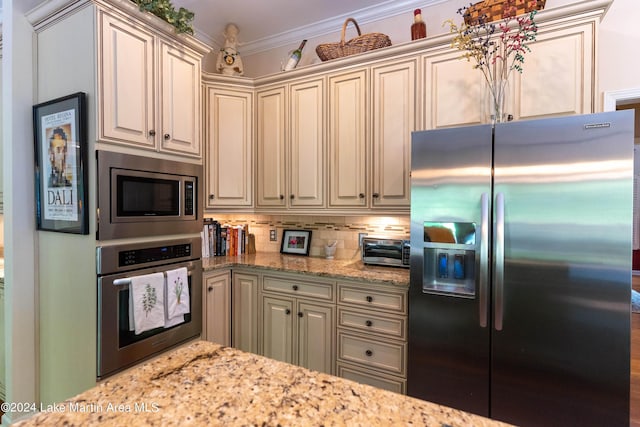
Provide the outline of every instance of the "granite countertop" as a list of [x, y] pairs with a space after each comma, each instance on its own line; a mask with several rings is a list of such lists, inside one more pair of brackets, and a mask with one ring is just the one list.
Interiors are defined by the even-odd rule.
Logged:
[[329, 425], [350, 426], [403, 425], [467, 427], [472, 426], [505, 426], [506, 424], [457, 410], [288, 364], [205, 341], [197, 341], [108, 379], [91, 389], [59, 404], [44, 407], [42, 412], [15, 424], [20, 427], [42, 425], [61, 426], [84, 426], [100, 424], [128, 426], [149, 426], [220, 425], [229, 426], [252, 425], [270, 426]]
[[203, 270], [207, 271], [227, 267], [246, 266], [284, 272], [293, 272], [338, 279], [351, 279], [364, 280], [404, 287], [409, 287], [409, 268], [389, 267], [365, 265], [359, 260], [333, 260], [315, 257], [307, 257], [292, 255], [283, 255], [279, 253], [256, 253], [256, 254], [227, 257], [215, 257], [203, 258]]

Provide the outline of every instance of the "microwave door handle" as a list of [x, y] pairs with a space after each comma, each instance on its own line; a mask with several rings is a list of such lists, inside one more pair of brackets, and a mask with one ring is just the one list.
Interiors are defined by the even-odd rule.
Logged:
[[[131, 279], [129, 278], [123, 278], [119, 279], [115, 279], [113, 282], [114, 287], [115, 286], [119, 286], [130, 285], [131, 281]], [[188, 276], [190, 276], [192, 275], [191, 271], [193, 270], [193, 267], [188, 267]]]

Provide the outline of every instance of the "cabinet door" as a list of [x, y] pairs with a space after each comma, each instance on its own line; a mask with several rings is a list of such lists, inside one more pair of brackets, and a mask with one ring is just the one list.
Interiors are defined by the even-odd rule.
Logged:
[[567, 24], [555, 29], [540, 29], [536, 42], [531, 44], [531, 53], [526, 55], [523, 74], [515, 73], [515, 98], [513, 116], [517, 119], [531, 119], [554, 116], [594, 113], [594, 69], [593, 64], [594, 38], [594, 22], [578, 24]]
[[309, 369], [330, 374], [334, 374], [334, 365], [335, 355], [333, 338], [335, 329], [334, 315], [334, 311], [332, 307], [328, 306], [312, 304], [304, 302], [298, 302], [297, 313], [299, 323], [298, 330], [298, 364]]
[[234, 272], [232, 286], [232, 330], [233, 338], [232, 343], [233, 347], [247, 352], [258, 353], [258, 276], [254, 275]]
[[317, 207], [324, 205], [325, 126], [324, 97], [324, 79], [309, 81], [290, 85], [290, 192], [290, 207], [304, 207], [308, 206]]
[[411, 132], [415, 130], [416, 80], [416, 59], [373, 68], [372, 74], [373, 86], [373, 146], [372, 153], [373, 169], [371, 174], [372, 182], [372, 207], [410, 207], [410, 170]]
[[152, 149], [156, 147], [155, 134], [162, 131], [155, 126], [155, 92], [153, 71], [154, 65], [155, 40], [153, 35], [136, 26], [131, 25], [101, 12], [101, 37], [99, 50], [98, 83], [101, 87], [99, 91], [99, 116], [98, 123], [100, 139]]
[[256, 137], [257, 149], [257, 205], [268, 207], [286, 207], [285, 174], [286, 170], [285, 159], [286, 135], [285, 102], [285, 90], [283, 86], [278, 88], [257, 92], [256, 102], [257, 106], [257, 132]]
[[200, 58], [183, 49], [177, 49], [168, 44], [161, 41], [160, 58], [161, 63], [159, 81], [161, 82], [160, 101], [162, 116], [162, 124], [161, 135], [156, 136], [160, 139], [162, 150], [196, 156], [201, 156], [200, 132], [201, 74]]
[[207, 143], [208, 147], [207, 170], [207, 186], [206, 207], [246, 207], [252, 205], [253, 158], [252, 133], [252, 93], [248, 91], [240, 91], [224, 90], [208, 87], [207, 92], [208, 106]]
[[289, 299], [283, 299], [264, 296], [262, 309], [263, 317], [263, 332], [262, 336], [263, 344], [263, 355], [273, 359], [289, 363], [296, 363], [293, 359], [293, 302]]
[[204, 279], [204, 291], [206, 306], [203, 312], [205, 321], [204, 333], [206, 340], [227, 346], [231, 345], [230, 310], [231, 296], [230, 281], [231, 283], [230, 272], [227, 271], [222, 273], [209, 274], [205, 274]]
[[367, 95], [367, 69], [354, 72], [329, 76], [329, 154], [328, 158], [329, 174], [329, 207], [366, 207], [366, 161]]
[[461, 53], [457, 50], [452, 50], [448, 47], [433, 52], [423, 57], [424, 87], [423, 107], [424, 115], [423, 121], [425, 130], [482, 123], [484, 119], [483, 99], [486, 90], [486, 84], [482, 72], [473, 68], [473, 64], [461, 58]]

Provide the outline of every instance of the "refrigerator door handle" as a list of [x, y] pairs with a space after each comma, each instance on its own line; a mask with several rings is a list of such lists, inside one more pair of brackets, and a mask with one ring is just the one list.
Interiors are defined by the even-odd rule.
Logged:
[[501, 331], [503, 327], [504, 297], [504, 258], [505, 254], [504, 217], [504, 193], [496, 193], [496, 232], [495, 237], [496, 241], [495, 246], [495, 278], [494, 282], [495, 300], [494, 326], [496, 331]]
[[480, 268], [478, 288], [479, 308], [479, 323], [482, 328], [487, 327], [488, 308], [488, 304], [489, 260], [488, 251], [489, 253], [489, 197], [488, 193], [482, 193], [481, 198], [481, 219], [480, 242]]

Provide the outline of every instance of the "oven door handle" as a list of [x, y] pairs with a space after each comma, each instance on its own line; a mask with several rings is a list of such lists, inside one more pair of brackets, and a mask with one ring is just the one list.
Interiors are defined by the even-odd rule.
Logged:
[[[123, 278], [119, 279], [114, 279], [112, 284], [115, 286], [119, 286], [130, 285], [131, 283], [131, 278]], [[190, 266], [186, 268], [188, 269], [188, 271], [187, 275], [190, 276], [192, 275], [191, 271], [195, 268], [191, 266]], [[163, 273], [166, 279], [166, 272], [163, 272]]]

